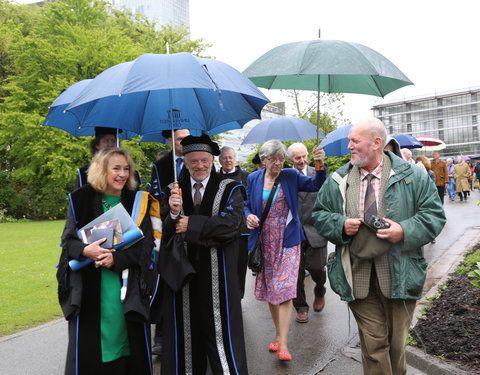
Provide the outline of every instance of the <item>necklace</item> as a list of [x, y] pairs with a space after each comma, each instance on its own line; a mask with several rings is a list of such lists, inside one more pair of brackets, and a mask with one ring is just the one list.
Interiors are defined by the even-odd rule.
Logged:
[[112, 206], [105, 201], [105, 199], [102, 199], [102, 203], [106, 209], [107, 208], [109, 210], [114, 207]]

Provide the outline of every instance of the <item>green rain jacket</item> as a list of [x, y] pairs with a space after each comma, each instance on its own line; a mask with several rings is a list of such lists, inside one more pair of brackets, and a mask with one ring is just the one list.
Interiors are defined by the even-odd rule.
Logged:
[[[404, 237], [400, 242], [391, 245], [389, 251], [389, 262], [392, 281], [392, 299], [420, 299], [426, 276], [427, 263], [423, 253], [423, 246], [436, 238], [441, 231], [446, 221], [445, 214], [434, 183], [424, 171], [398, 157], [389, 151], [385, 151], [385, 156], [390, 158], [392, 162], [392, 167], [384, 197], [385, 207], [385, 217], [397, 222], [403, 227]], [[352, 237], [346, 235], [343, 231], [343, 226], [346, 219], [345, 210], [345, 195], [347, 184], [347, 174], [353, 165], [349, 162], [331, 175], [323, 185], [318, 194], [312, 215], [316, 229], [323, 236], [336, 245], [336, 251], [330, 255], [327, 265], [329, 279], [332, 289], [345, 301], [349, 302], [354, 300], [353, 294], [352, 273], [349, 246]]]

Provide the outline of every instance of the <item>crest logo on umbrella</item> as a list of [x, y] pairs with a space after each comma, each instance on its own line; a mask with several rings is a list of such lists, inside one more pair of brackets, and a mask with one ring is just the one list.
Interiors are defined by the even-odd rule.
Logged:
[[177, 109], [173, 109], [171, 110], [167, 110], [167, 119], [162, 119], [161, 118], [160, 123], [165, 123], [170, 124], [172, 121], [174, 128], [179, 128], [181, 123], [189, 123], [190, 119], [186, 117], [182, 117], [181, 112], [181, 110]]

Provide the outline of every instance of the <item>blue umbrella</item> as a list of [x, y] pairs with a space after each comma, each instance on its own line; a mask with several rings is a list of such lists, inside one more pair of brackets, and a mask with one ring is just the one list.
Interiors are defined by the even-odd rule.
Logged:
[[[144, 135], [140, 138], [139, 143], [145, 142], [149, 142], [162, 143], [166, 144], [168, 143], [168, 139], [163, 136], [162, 133], [151, 133]], [[201, 136], [202, 132], [203, 131], [195, 130], [190, 130], [190, 134], [194, 136]]]
[[79, 119], [81, 128], [99, 126], [114, 127], [134, 132], [141, 135], [160, 132], [164, 130], [184, 128], [212, 135], [228, 130], [241, 128], [246, 122], [260, 117], [261, 108], [269, 101], [250, 80], [233, 68], [219, 61], [196, 57], [187, 53], [179, 53], [170, 55], [154, 54], [145, 54], [133, 61], [118, 64], [102, 72], [85, 87], [66, 109]]
[[338, 128], [331, 132], [327, 134], [320, 144], [323, 148], [327, 156], [342, 156], [350, 153], [348, 146], [349, 141], [348, 136], [350, 129], [353, 125], [347, 125]]
[[400, 134], [392, 134], [391, 137], [397, 140], [401, 148], [407, 148], [411, 149], [416, 148], [422, 148], [424, 145], [414, 137], [409, 134], [404, 133]]
[[[261, 121], [251, 129], [241, 144], [263, 143], [272, 139], [277, 139], [283, 141], [302, 141], [317, 138], [317, 127], [302, 118], [294, 117], [277, 117], [275, 118]], [[320, 133], [320, 137], [324, 137], [324, 134]]]
[[[55, 127], [66, 131], [75, 137], [84, 136], [95, 136], [95, 129], [92, 127], [86, 127], [84, 128], [80, 127], [80, 120], [72, 113], [65, 110], [78, 95], [92, 80], [91, 79], [87, 79], [78, 82], [63, 90], [51, 105], [48, 113], [44, 121], [41, 125]], [[120, 138], [129, 139], [138, 135], [131, 132], [123, 131], [119, 135]]]

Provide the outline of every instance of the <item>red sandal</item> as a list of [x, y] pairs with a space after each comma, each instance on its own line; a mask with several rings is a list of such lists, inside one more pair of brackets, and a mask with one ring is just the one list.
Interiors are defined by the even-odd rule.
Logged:
[[271, 352], [277, 352], [279, 349], [279, 344], [278, 339], [275, 339], [269, 344], [268, 349]]
[[292, 357], [289, 351], [287, 350], [282, 350], [280, 351], [279, 351], [277, 355], [278, 355], [278, 359], [282, 361], [291, 361], [292, 359]]

